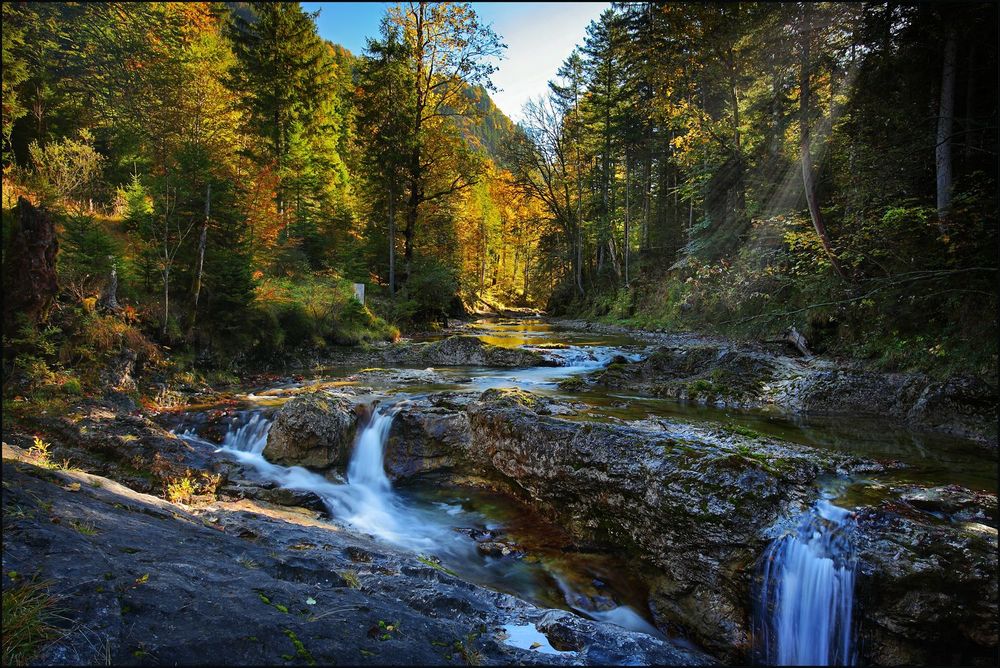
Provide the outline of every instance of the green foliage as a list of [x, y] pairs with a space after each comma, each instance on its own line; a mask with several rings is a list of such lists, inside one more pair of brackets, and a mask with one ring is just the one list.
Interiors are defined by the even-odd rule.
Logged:
[[33, 168], [33, 184], [37, 192], [51, 202], [68, 204], [86, 197], [91, 194], [94, 183], [99, 176], [104, 158], [93, 147], [91, 134], [85, 130], [81, 130], [79, 140], [66, 138], [61, 141], [49, 142], [42, 147], [35, 141], [28, 147]]
[[396, 301], [390, 308], [389, 318], [395, 322], [406, 324], [428, 324], [446, 321], [458, 288], [456, 273], [453, 268], [431, 257], [418, 257], [413, 264], [411, 274]]
[[290, 350], [301, 347], [322, 348], [332, 344], [355, 344], [380, 340], [391, 340], [398, 337], [398, 330], [374, 314], [355, 300], [350, 282], [331, 275], [312, 275], [297, 278], [269, 279], [261, 284], [257, 291], [255, 306], [261, 334], [257, 344], [263, 354], [271, 350]]
[[104, 286], [113, 268], [125, 277], [119, 279], [123, 285], [131, 285], [131, 274], [124, 260], [125, 254], [124, 245], [118, 237], [111, 234], [106, 227], [93, 217], [82, 214], [69, 216], [64, 226], [65, 234], [58, 265], [61, 281], [72, 284], [82, 291], [95, 291]]
[[15, 3], [3, 3], [2, 8], [2, 21], [4, 28], [4, 36], [2, 42], [2, 98], [2, 162], [4, 170], [13, 162], [10, 152], [10, 141], [15, 121], [27, 114], [28, 109], [18, 95], [18, 88], [28, 77], [27, 61], [23, 58], [23, 50], [25, 43], [25, 15]]

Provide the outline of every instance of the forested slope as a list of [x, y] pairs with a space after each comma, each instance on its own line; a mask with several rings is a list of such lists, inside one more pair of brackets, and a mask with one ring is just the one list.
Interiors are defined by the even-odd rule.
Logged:
[[[790, 325], [804, 334], [813, 350], [858, 356], [884, 368], [996, 375], [997, 75], [995, 4], [615, 4], [589, 26], [585, 40], [564, 62], [545, 97], [528, 104], [517, 127], [488, 98], [502, 40], [464, 3], [405, 3], [391, 8], [361, 55], [324, 41], [317, 33], [315, 15], [296, 3], [24, 3], [3, 5], [3, 200], [5, 284], [4, 344], [5, 389], [55, 395], [93, 386], [107, 361], [137, 353], [139, 367], [160, 364], [160, 345], [180, 368], [234, 370], [343, 345], [388, 339], [482, 305], [529, 306], [658, 328], [714, 330], [740, 338], [774, 338]], [[38, 228], [59, 244], [29, 253], [28, 228]], [[353, 301], [350, 282], [367, 284], [367, 305]]]
[[819, 350], [863, 357], [887, 368], [959, 369], [995, 375], [997, 232], [997, 100], [996, 6], [984, 4], [616, 3], [588, 28], [584, 43], [566, 59], [548, 97], [526, 108], [527, 140], [517, 145], [514, 170], [518, 183], [542, 202], [557, 231], [551, 241], [560, 250], [560, 278], [549, 302], [550, 309], [670, 329], [714, 329], [730, 335], [770, 338], [793, 325]]

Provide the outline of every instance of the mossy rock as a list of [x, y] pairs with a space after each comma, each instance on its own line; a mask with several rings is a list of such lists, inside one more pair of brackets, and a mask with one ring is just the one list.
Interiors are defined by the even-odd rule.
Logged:
[[480, 396], [479, 401], [496, 407], [507, 408], [526, 408], [534, 412], [539, 412], [547, 403], [529, 392], [512, 388], [491, 388], [484, 391]]

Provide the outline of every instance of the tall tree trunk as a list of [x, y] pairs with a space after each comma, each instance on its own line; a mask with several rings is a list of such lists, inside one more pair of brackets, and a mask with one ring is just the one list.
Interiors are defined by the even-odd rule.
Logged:
[[628, 155], [625, 156], [625, 199], [624, 222], [624, 241], [623, 245], [624, 265], [624, 281], [626, 288], [629, 284], [629, 256], [630, 234], [630, 195], [629, 191], [630, 185], [630, 176]]
[[391, 298], [395, 298], [395, 238], [396, 234], [395, 223], [395, 198], [391, 186], [388, 190], [388, 234], [389, 238], [388, 243], [389, 267], [389, 289]]
[[800, 149], [801, 165], [804, 189], [811, 220], [834, 270], [842, 278], [846, 278], [830, 243], [818, 203], [812, 164], [809, 108], [811, 91], [810, 86], [810, 52], [811, 30], [810, 9], [805, 7], [801, 45], [800, 78], [800, 118], [801, 136]]
[[975, 58], [976, 54], [975, 44], [971, 43], [969, 49], [967, 71], [965, 112], [965, 135], [964, 140], [963, 159], [968, 160], [972, 158], [975, 118], [973, 111], [975, 104], [975, 79], [974, 74], [976, 62]]
[[952, 171], [952, 141], [956, 68], [957, 39], [954, 24], [946, 19], [942, 77], [936, 141], [936, 168], [937, 206], [939, 221], [943, 231], [947, 219], [951, 211], [953, 178]]
[[578, 222], [576, 234], [576, 244], [575, 255], [576, 257], [575, 268], [577, 289], [581, 297], [585, 295], [585, 291], [582, 278], [583, 270], [583, 250], [582, 227]]
[[207, 239], [207, 232], [210, 215], [211, 187], [210, 182], [206, 188], [205, 216], [201, 229], [199, 242], [197, 267], [193, 289], [193, 298], [191, 312], [189, 320], [189, 336], [193, 334], [203, 279], [203, 274], [204, 258]]
[[170, 269], [168, 265], [162, 270], [164, 287], [164, 319], [162, 332], [164, 340], [166, 340], [168, 331], [169, 311], [169, 279]]

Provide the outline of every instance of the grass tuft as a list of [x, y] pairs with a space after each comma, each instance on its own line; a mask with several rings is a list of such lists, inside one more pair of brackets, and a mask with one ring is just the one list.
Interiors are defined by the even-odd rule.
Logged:
[[21, 666], [30, 662], [44, 645], [57, 637], [59, 632], [52, 624], [56, 616], [56, 600], [48, 591], [49, 581], [32, 581], [13, 587], [5, 588], [2, 593], [2, 616], [3, 622], [2, 645], [2, 664], [8, 666]]

